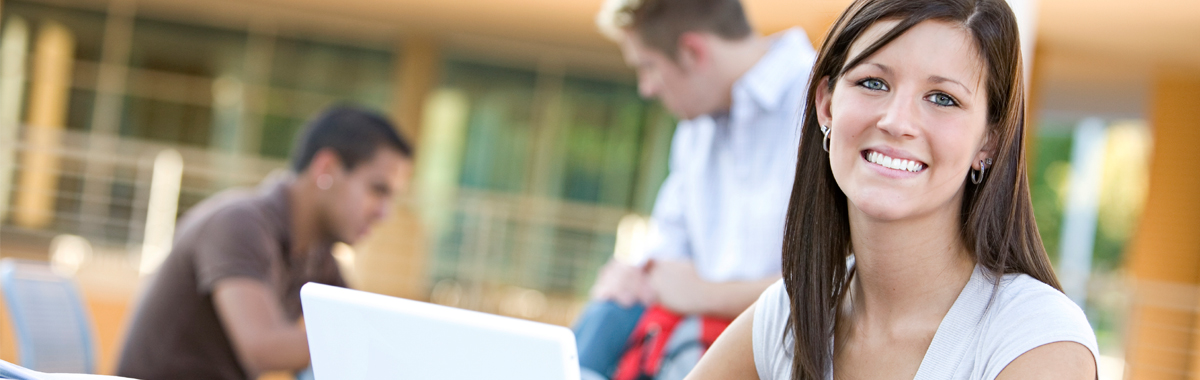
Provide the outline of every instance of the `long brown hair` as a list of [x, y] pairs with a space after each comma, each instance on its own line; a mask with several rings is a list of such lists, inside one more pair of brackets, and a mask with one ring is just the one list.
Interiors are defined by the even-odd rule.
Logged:
[[[964, 177], [964, 195], [961, 210], [961, 238], [979, 264], [988, 269], [996, 282], [1005, 273], [1023, 273], [1061, 290], [1038, 234], [1030, 199], [1025, 159], [1025, 104], [1019, 36], [1015, 16], [1004, 0], [856, 0], [839, 18], [824, 41], [810, 80], [794, 185], [786, 220], [783, 247], [783, 275], [792, 310], [786, 331], [794, 337], [793, 379], [824, 379], [832, 361], [832, 342], [837, 314], [848, 285], [847, 258], [850, 253], [850, 231], [846, 196], [834, 180], [827, 152], [822, 149], [823, 136], [817, 120], [816, 94], [823, 81], [831, 92], [838, 78], [912, 27], [928, 19], [960, 24], [973, 38], [984, 65], [986, 80], [988, 135], [995, 142], [994, 161], [981, 185], [974, 185]], [[899, 20], [896, 26], [856, 57], [848, 57], [850, 45], [869, 27], [880, 20]]]

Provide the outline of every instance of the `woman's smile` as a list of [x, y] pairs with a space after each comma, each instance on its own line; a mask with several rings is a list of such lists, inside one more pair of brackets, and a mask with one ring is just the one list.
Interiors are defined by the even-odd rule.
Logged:
[[923, 175], [929, 167], [927, 163], [901, 150], [883, 146], [878, 146], [860, 150], [861, 165], [870, 172], [888, 179], [900, 180], [916, 178]]
[[890, 169], [911, 172], [919, 172], [924, 169], [926, 165], [917, 161], [912, 161], [898, 158], [894, 158], [875, 151], [864, 151], [864, 157], [870, 162]]

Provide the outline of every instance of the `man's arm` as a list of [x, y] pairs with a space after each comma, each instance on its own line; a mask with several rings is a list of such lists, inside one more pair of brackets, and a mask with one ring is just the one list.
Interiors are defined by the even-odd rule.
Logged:
[[232, 277], [217, 281], [214, 287], [213, 296], [214, 306], [234, 349], [242, 363], [254, 372], [281, 370], [300, 370], [309, 364], [308, 346], [303, 323], [291, 323], [286, 320], [282, 307], [268, 286], [257, 280], [241, 277]]
[[655, 291], [659, 302], [668, 309], [681, 314], [693, 314], [706, 315], [732, 319], [738, 316], [757, 300], [759, 296], [765, 289], [778, 280], [779, 275], [757, 280], [715, 283], [701, 279], [693, 265], [686, 261], [655, 261], [650, 273], [650, 284]]
[[598, 300], [611, 300], [624, 307], [629, 307], [637, 303], [648, 304], [654, 302], [651, 290], [648, 285], [644, 267], [623, 263], [614, 259], [603, 266], [591, 291], [592, 298]]

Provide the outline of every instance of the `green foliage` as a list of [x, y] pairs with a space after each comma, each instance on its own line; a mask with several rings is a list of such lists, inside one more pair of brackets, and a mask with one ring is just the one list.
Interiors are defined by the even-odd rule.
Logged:
[[1035, 152], [1029, 171], [1031, 196], [1037, 225], [1047, 252], [1053, 262], [1057, 262], [1059, 255], [1059, 241], [1064, 204], [1060, 191], [1065, 190], [1065, 182], [1069, 173], [1069, 165], [1072, 137], [1069, 126], [1043, 125], [1037, 128], [1036, 141], [1032, 144]]

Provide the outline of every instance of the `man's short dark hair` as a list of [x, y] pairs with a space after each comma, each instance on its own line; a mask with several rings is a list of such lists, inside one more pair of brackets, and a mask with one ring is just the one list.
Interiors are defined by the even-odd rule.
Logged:
[[379, 148], [384, 147], [392, 150], [407, 158], [412, 159], [413, 149], [409, 143], [388, 119], [378, 114], [359, 107], [347, 105], [339, 105], [326, 110], [311, 120], [298, 140], [293, 152], [291, 165], [294, 172], [299, 173], [307, 169], [317, 152], [327, 148], [332, 150], [340, 159], [345, 170], [351, 170], [357, 165], [373, 158]]
[[753, 31], [746, 17], [740, 0], [607, 0], [605, 7], [597, 16], [597, 23], [603, 32], [611, 38], [621, 38], [616, 34], [621, 30], [627, 30], [640, 37], [643, 43], [662, 52], [673, 59], [677, 56], [679, 37], [686, 32], [701, 31], [711, 33], [728, 40], [737, 40], [750, 36]]

